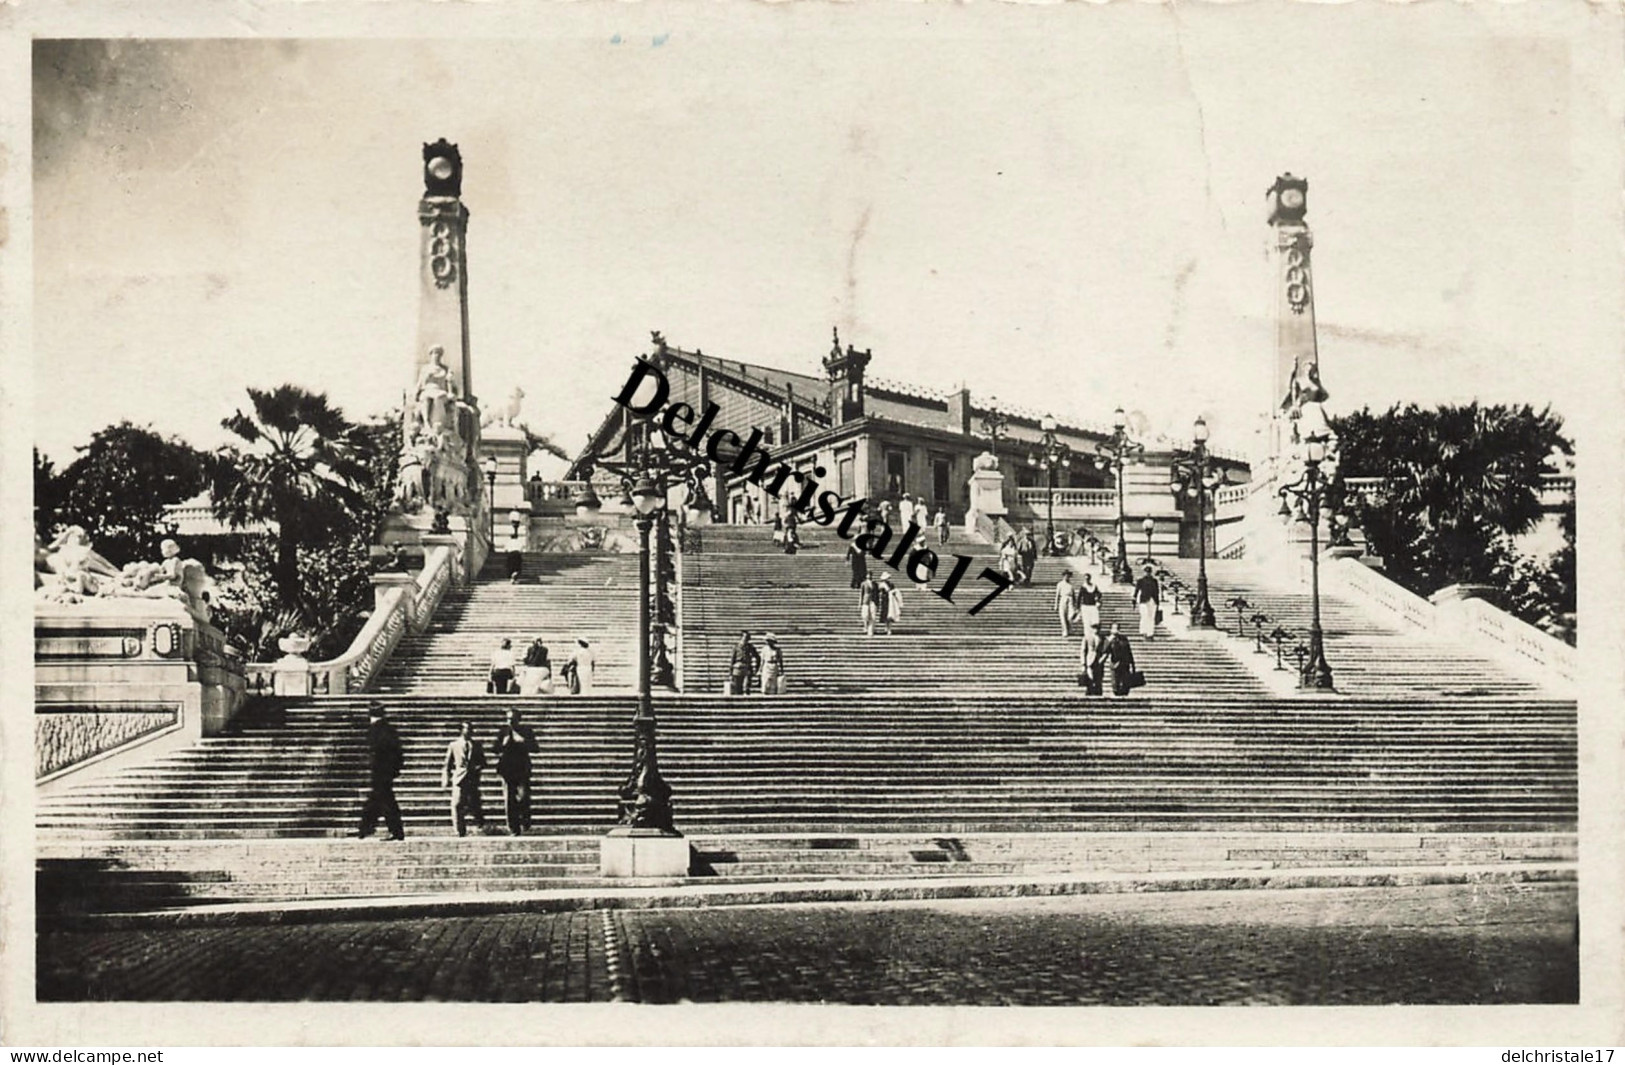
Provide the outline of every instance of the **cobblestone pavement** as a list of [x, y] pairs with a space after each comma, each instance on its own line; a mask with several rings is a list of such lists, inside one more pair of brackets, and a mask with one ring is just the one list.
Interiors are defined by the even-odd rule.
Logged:
[[172, 1000], [767, 1001], [873, 1004], [1178, 1005], [1576, 1002], [1578, 994], [1574, 885], [1497, 885], [1355, 889], [1312, 889], [583, 912], [253, 926], [42, 932], [39, 938], [38, 997], [42, 1000]]

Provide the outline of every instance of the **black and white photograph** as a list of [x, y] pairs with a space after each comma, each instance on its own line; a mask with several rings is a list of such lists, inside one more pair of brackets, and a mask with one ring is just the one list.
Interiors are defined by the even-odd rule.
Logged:
[[[1612, 5], [741, 3], [307, 6], [14, 9], [5, 15], [4, 203], [6, 610], [7, 1041], [14, 1045], [523, 1043], [1620, 1043], [1620, 868], [1621, 19]], [[500, 1033], [438, 1029], [445, 1006], [536, 1005]], [[981, 1007], [982, 1033], [890, 1007]], [[24, 499], [32, 506], [32, 589], [20, 584]], [[609, 1027], [571, 1008], [614, 1004]]]

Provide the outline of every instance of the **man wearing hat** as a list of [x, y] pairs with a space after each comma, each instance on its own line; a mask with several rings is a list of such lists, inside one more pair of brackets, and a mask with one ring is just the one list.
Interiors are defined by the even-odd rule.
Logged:
[[1144, 568], [1143, 574], [1135, 584], [1134, 599], [1139, 617], [1139, 632], [1142, 637], [1149, 640], [1154, 638], [1157, 616], [1160, 611], [1160, 585], [1153, 573], [1151, 565], [1147, 564]]
[[391, 841], [405, 839], [401, 813], [394, 792], [394, 782], [404, 763], [404, 753], [398, 733], [386, 719], [385, 708], [381, 702], [373, 701], [368, 705], [369, 727], [368, 742], [370, 767], [369, 790], [363, 806], [358, 836], [365, 839], [372, 836], [381, 815], [388, 829]]
[[767, 695], [783, 694], [783, 677], [784, 665], [782, 652], [779, 648], [776, 635], [767, 632], [764, 636], [765, 647], [762, 653], [762, 669], [763, 683], [762, 694]]
[[729, 667], [727, 691], [729, 695], [742, 695], [749, 694], [751, 679], [760, 669], [760, 654], [752, 643], [749, 630], [744, 630], [732, 651]]

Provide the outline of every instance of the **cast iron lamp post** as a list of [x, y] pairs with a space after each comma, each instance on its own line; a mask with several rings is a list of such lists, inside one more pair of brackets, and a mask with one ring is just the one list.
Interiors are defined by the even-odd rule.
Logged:
[[1170, 490], [1176, 497], [1187, 496], [1195, 498], [1198, 518], [1198, 576], [1190, 612], [1190, 626], [1194, 628], [1214, 628], [1217, 624], [1210, 600], [1205, 565], [1206, 543], [1206, 516], [1208, 500], [1216, 489], [1227, 481], [1225, 472], [1215, 469], [1207, 449], [1208, 427], [1203, 417], [1197, 417], [1193, 430], [1193, 445], [1188, 451], [1176, 452], [1170, 463]]
[[486, 479], [488, 487], [487, 505], [488, 509], [488, 532], [493, 551], [495, 546], [495, 519], [494, 488], [498, 467], [498, 462], [494, 455], [487, 454], [480, 464]]
[[1146, 558], [1149, 560], [1152, 556], [1152, 542], [1156, 524], [1154, 518], [1147, 516], [1142, 523], [1142, 529], [1145, 537], [1146, 545]]
[[[1304, 449], [1303, 472], [1298, 480], [1281, 486], [1278, 490], [1283, 500], [1283, 511], [1290, 521], [1294, 511], [1288, 504], [1289, 498], [1298, 504], [1297, 516], [1306, 520], [1310, 528], [1311, 592], [1312, 609], [1307, 653], [1300, 663], [1299, 687], [1305, 689], [1332, 690], [1333, 675], [1325, 656], [1323, 634], [1321, 625], [1318, 575], [1319, 525], [1322, 502], [1328, 484], [1320, 466], [1328, 460], [1328, 435], [1314, 432], [1306, 438]], [[1335, 465], [1335, 455], [1330, 460]]]
[[689, 485], [691, 497], [696, 480], [703, 475], [708, 460], [684, 447], [673, 447], [659, 431], [646, 426], [639, 440], [624, 440], [625, 458], [614, 460], [596, 457], [593, 464], [621, 477], [639, 535], [638, 629], [637, 638], [637, 706], [634, 719], [633, 767], [618, 792], [618, 834], [645, 835], [674, 835], [671, 789], [659, 772], [657, 756], [657, 723], [651, 693], [651, 533], [657, 520], [663, 519], [669, 491], [678, 483]]
[[1000, 438], [1006, 435], [1008, 424], [1008, 417], [998, 409], [996, 396], [989, 396], [988, 406], [981, 418], [981, 426], [984, 432], [988, 434], [989, 440], [989, 451], [996, 459], [997, 455], [997, 445]]
[[1045, 415], [1040, 422], [1042, 438], [1038, 445], [1039, 451], [1028, 453], [1028, 464], [1044, 469], [1046, 476], [1047, 501], [1046, 535], [1044, 555], [1054, 554], [1054, 525], [1053, 520], [1056, 468], [1070, 468], [1072, 448], [1057, 437], [1057, 421], [1051, 415]]
[[1144, 444], [1130, 440], [1126, 428], [1126, 417], [1122, 407], [1114, 410], [1114, 432], [1111, 438], [1096, 445], [1097, 454], [1094, 460], [1098, 469], [1113, 471], [1117, 490], [1118, 513], [1116, 535], [1116, 553], [1112, 562], [1112, 578], [1114, 583], [1132, 583], [1132, 570], [1128, 562], [1125, 535], [1124, 467], [1133, 459], [1144, 454]]

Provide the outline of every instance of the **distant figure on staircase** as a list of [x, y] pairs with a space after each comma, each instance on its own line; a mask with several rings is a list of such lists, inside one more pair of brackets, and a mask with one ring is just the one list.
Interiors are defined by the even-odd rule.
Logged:
[[1073, 595], [1076, 606], [1075, 615], [1076, 621], [1084, 627], [1086, 639], [1092, 630], [1097, 643], [1099, 639], [1099, 627], [1101, 623], [1100, 606], [1103, 594], [1095, 584], [1092, 573], [1084, 572], [1081, 577], [1081, 584], [1074, 589]]
[[866, 636], [873, 637], [876, 625], [880, 623], [885, 610], [886, 596], [882, 591], [878, 580], [872, 576], [866, 575], [859, 587], [860, 621]]
[[521, 580], [523, 573], [524, 550], [526, 539], [524, 535], [512, 535], [508, 540], [506, 546], [506, 571], [511, 583], [517, 583]]
[[1000, 548], [999, 557], [999, 567], [1002, 574], [1013, 583], [1019, 583], [1020, 574], [1018, 553], [1015, 536], [1007, 536]]
[[794, 511], [787, 508], [783, 525], [783, 547], [786, 554], [796, 554], [800, 546], [800, 540], [797, 531], [798, 522]]
[[892, 584], [889, 575], [883, 573], [880, 578], [880, 588], [884, 598], [880, 620], [884, 625], [886, 634], [891, 635], [895, 623], [901, 620], [903, 597], [900, 590]]
[[1100, 652], [1105, 664], [1111, 669], [1113, 694], [1120, 697], [1125, 696], [1136, 686], [1134, 682], [1136, 674], [1134, 655], [1128, 638], [1121, 633], [1118, 625], [1113, 624]]
[[776, 634], [766, 633], [764, 637], [765, 649], [762, 654], [762, 695], [777, 695], [783, 693], [784, 658], [778, 644]]
[[1160, 610], [1160, 585], [1152, 571], [1152, 565], [1144, 565], [1143, 575], [1135, 582], [1134, 599], [1139, 618], [1139, 635], [1148, 640], [1154, 639], [1157, 621]]
[[527, 727], [520, 724], [520, 710], [509, 709], [507, 719], [507, 724], [498, 730], [494, 744], [498, 773], [504, 783], [504, 801], [507, 826], [511, 835], [518, 836], [531, 826], [531, 793], [532, 755], [540, 750], [533, 732]]
[[1087, 696], [1100, 696], [1103, 692], [1103, 682], [1104, 660], [1102, 653], [1103, 646], [1098, 626], [1085, 623], [1083, 636], [1080, 647], [1079, 668], [1079, 683], [1085, 690]]
[[549, 695], [554, 693], [554, 685], [548, 649], [538, 636], [527, 650], [519, 679], [519, 695]]
[[1021, 570], [1020, 583], [1024, 585], [1030, 585], [1039, 551], [1031, 529], [1023, 528], [1017, 544], [1017, 549]]
[[946, 545], [949, 541], [949, 521], [945, 506], [937, 509], [933, 523], [937, 531], [939, 545]]
[[915, 520], [915, 503], [912, 494], [904, 493], [899, 504], [899, 526], [905, 530], [909, 524]]
[[751, 679], [759, 671], [761, 660], [760, 654], [752, 643], [749, 630], [744, 630], [732, 651], [730, 660], [727, 684], [727, 694], [733, 696], [749, 694]]
[[1072, 625], [1076, 618], [1076, 604], [1075, 597], [1076, 589], [1072, 582], [1072, 574], [1070, 569], [1063, 569], [1062, 575], [1055, 588], [1053, 607], [1061, 627], [1063, 638], [1070, 638]]
[[511, 639], [502, 638], [499, 647], [491, 653], [487, 694], [505, 695], [512, 693], [515, 662]]
[[359, 838], [372, 838], [380, 815], [385, 823], [391, 840], [405, 839], [401, 812], [394, 794], [394, 782], [404, 764], [404, 751], [398, 734], [392, 724], [387, 721], [383, 703], [372, 701], [368, 708], [369, 790], [363, 806], [358, 834]]
[[782, 519], [780, 515], [775, 514], [772, 521], [772, 539], [774, 544], [782, 547], [784, 543], [784, 528]]
[[586, 639], [578, 638], [576, 647], [566, 665], [571, 694], [592, 694], [595, 686], [595, 656]]
[[851, 571], [850, 587], [855, 590], [860, 588], [867, 575], [867, 562], [868, 554], [852, 543], [848, 543], [846, 550], [846, 559], [849, 564]]
[[466, 836], [466, 819], [472, 819], [476, 826], [483, 827], [484, 819], [480, 788], [481, 774], [487, 763], [483, 744], [473, 738], [473, 725], [466, 720], [460, 723], [460, 735], [449, 743], [443, 768], [441, 786], [450, 789], [450, 801], [453, 827], [459, 837]]

